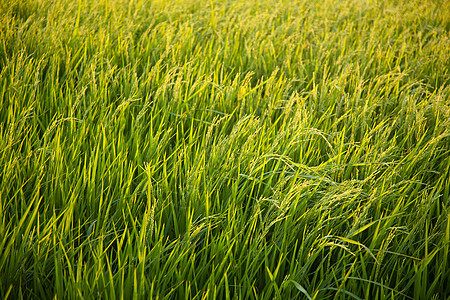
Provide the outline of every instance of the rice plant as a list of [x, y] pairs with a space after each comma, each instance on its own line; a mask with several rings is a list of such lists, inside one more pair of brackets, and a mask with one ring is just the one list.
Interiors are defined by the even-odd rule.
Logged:
[[202, 1], [198, 0], [80, 0], [76, 1], [2, 0], [0, 10], [0, 299], [445, 299], [450, 297], [450, 196], [450, 5], [448, 1], [388, 0], [293, 0]]

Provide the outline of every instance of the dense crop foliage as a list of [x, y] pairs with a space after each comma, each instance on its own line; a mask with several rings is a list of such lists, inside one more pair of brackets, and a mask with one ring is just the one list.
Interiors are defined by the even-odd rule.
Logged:
[[1, 0], [0, 11], [0, 298], [68, 299], [78, 298], [249, 299], [444, 299], [450, 296], [450, 195], [450, 5], [448, 1], [374, 0], [283, 1], [279, 0], [211, 1]]

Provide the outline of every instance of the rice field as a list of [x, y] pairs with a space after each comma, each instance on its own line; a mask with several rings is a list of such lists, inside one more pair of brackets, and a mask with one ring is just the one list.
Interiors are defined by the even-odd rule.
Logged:
[[209, 0], [77, 0], [0, 0], [0, 299], [450, 299], [450, 2], [442, 0], [291, 0]]

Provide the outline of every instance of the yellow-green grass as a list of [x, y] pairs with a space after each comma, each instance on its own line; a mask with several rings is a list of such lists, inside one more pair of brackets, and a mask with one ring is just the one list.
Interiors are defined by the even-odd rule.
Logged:
[[450, 238], [450, 6], [448, 1], [391, 0], [200, 1], [2, 0], [0, 10], [0, 298], [65, 299], [339, 299], [444, 299], [450, 296], [449, 242]]

